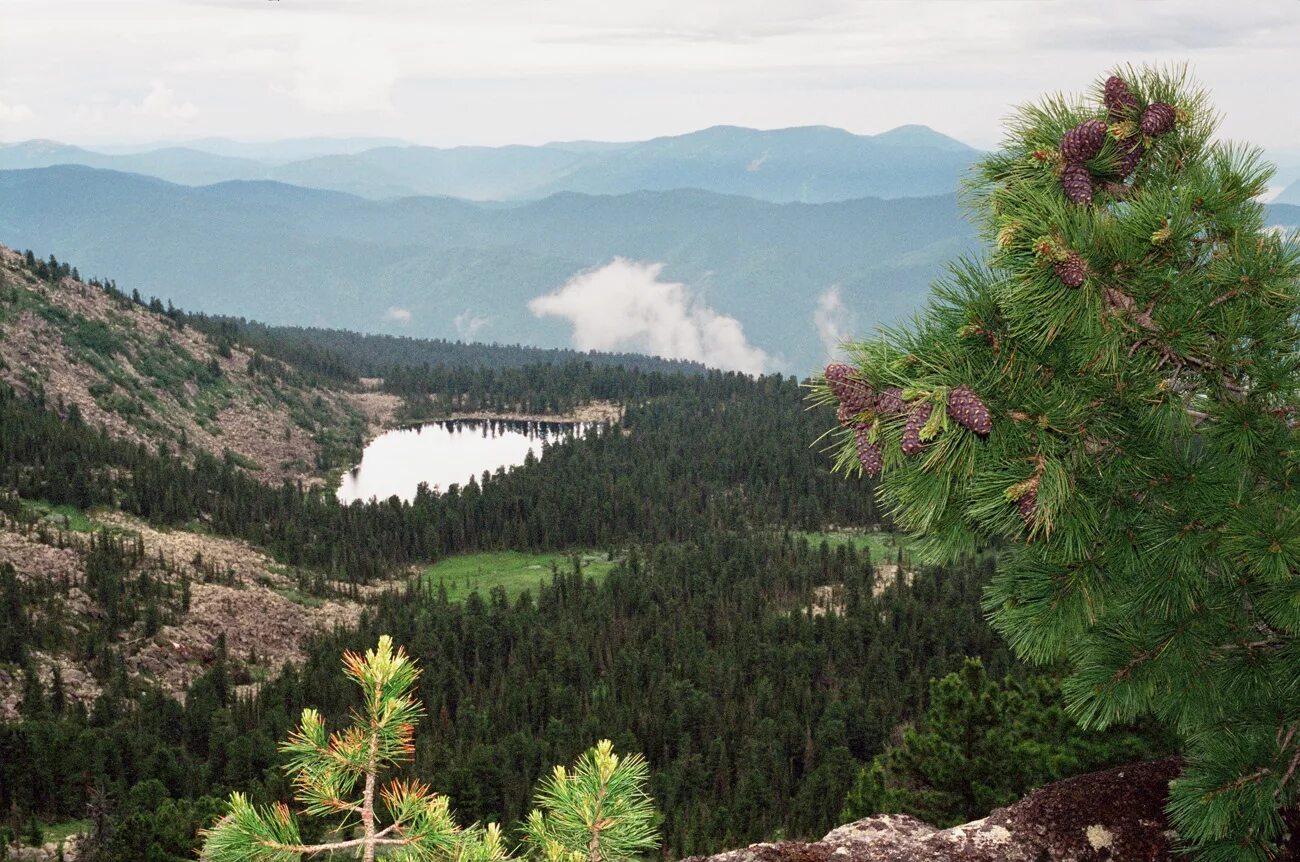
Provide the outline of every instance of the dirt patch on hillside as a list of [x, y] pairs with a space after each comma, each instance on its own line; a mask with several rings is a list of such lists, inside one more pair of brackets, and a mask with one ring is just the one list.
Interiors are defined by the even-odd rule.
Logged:
[[[356, 599], [315, 597], [301, 592], [298, 571], [279, 564], [259, 549], [239, 540], [183, 530], [161, 530], [118, 512], [98, 512], [91, 516], [94, 525], [112, 528], [119, 535], [139, 538], [144, 552], [132, 577], [147, 571], [150, 579], [170, 586], [172, 598], [164, 609], [167, 622], [150, 638], [140, 622], [118, 633], [117, 642], [130, 677], [150, 681], [177, 697], [215, 661], [218, 635], [224, 633], [232, 678], [247, 692], [278, 673], [285, 663], [302, 662], [307, 641], [316, 633], [355, 626], [366, 603], [399, 582], [378, 583], [358, 588]], [[33, 625], [60, 626], [72, 643], [104, 614], [93, 598], [82, 590], [86, 575], [84, 554], [92, 535], [47, 529], [22, 532], [17, 524], [0, 519], [0, 562], [13, 563], [21, 582], [40, 588], [47, 597], [29, 611]], [[60, 668], [66, 700], [90, 707], [102, 691], [92, 672], [92, 660], [74, 662], [68, 655], [34, 652], [29, 656], [48, 693], [56, 664]], [[0, 667], [0, 720], [17, 717], [24, 679], [17, 668]], [[180, 596], [188, 589], [189, 609], [183, 609]]]

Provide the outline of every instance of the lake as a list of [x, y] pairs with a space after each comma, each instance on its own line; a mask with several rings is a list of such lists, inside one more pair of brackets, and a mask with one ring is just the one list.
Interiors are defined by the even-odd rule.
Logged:
[[360, 464], [343, 474], [337, 497], [343, 503], [376, 498], [383, 500], [395, 495], [408, 502], [414, 499], [420, 483], [427, 483], [435, 493], [445, 492], [452, 484], [465, 485], [472, 477], [481, 480], [483, 472], [522, 465], [530, 452], [540, 458], [544, 443], [554, 443], [578, 435], [585, 435], [598, 426], [594, 423], [571, 423], [510, 420], [444, 420], [387, 432], [373, 440], [364, 450]]

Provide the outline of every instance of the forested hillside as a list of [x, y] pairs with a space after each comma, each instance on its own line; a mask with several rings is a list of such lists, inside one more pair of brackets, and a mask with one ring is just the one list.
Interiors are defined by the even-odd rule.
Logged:
[[[280, 369], [277, 375], [338, 395], [390, 398], [406, 416], [443, 415], [461, 410], [561, 410], [604, 398], [623, 406], [621, 418], [602, 432], [548, 446], [541, 457], [437, 494], [347, 505], [309, 485], [270, 482], [232, 455], [140, 444], [34, 386], [0, 386], [0, 808], [0, 826], [35, 836], [44, 826], [85, 829], [84, 858], [102, 862], [190, 859], [221, 795], [238, 790], [263, 803], [288, 797], [276, 744], [304, 705], [342, 717], [354, 694], [336, 673], [339, 652], [391, 633], [425, 668], [419, 692], [427, 708], [410, 774], [449, 794], [462, 820], [494, 819], [513, 829], [540, 774], [605, 737], [648, 758], [668, 858], [770, 837], [815, 835], [832, 825], [863, 767], [925, 706], [929, 682], [978, 655], [993, 673], [1020, 672], [983, 622], [979, 600], [997, 549], [946, 570], [916, 569], [895, 544], [887, 557], [864, 530], [889, 529], [866, 479], [834, 477], [814, 442], [830, 417], [806, 409], [805, 392], [793, 378], [748, 376], [650, 360], [533, 353], [270, 327], [153, 307], [110, 286], [102, 291], [116, 310]], [[604, 559], [600, 581], [562, 565], [513, 599], [499, 588], [457, 591], [421, 574], [430, 563], [484, 551], [548, 552]], [[39, 296], [84, 292], [61, 263], [16, 262]]]

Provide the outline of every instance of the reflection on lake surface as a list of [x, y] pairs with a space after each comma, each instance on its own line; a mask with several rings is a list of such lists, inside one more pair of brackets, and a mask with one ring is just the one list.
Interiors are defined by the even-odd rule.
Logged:
[[529, 452], [541, 457], [543, 442], [554, 443], [577, 434], [586, 435], [595, 425], [587, 423], [563, 423], [505, 420], [444, 420], [385, 433], [370, 443], [363, 452], [361, 464], [344, 474], [336, 497], [344, 503], [375, 498], [383, 500], [395, 495], [406, 501], [414, 500], [419, 483], [427, 483], [433, 491], [441, 493], [454, 484], [465, 485], [471, 477], [481, 480], [482, 472], [522, 465]]

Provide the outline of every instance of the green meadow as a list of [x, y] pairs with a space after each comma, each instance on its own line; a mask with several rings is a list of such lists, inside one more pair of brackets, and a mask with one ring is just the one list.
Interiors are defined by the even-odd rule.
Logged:
[[585, 576], [601, 581], [618, 562], [609, 560], [605, 553], [581, 551], [534, 554], [510, 551], [469, 554], [451, 557], [427, 567], [424, 573], [425, 582], [431, 586], [444, 585], [450, 601], [461, 601], [477, 590], [484, 598], [493, 586], [502, 586], [511, 600], [527, 590], [536, 594], [538, 585], [550, 582], [553, 567], [565, 571], [570, 567], [572, 558], [576, 557]]

